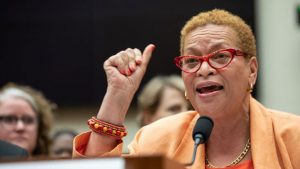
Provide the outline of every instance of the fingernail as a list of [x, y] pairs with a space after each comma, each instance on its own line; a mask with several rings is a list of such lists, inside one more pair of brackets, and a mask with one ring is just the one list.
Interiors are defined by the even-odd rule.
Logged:
[[131, 75], [131, 73], [130, 69], [127, 69], [126, 71], [126, 75], [129, 76]]
[[142, 63], [142, 61], [143, 60], [139, 59], [137, 60], [136, 61], [136, 62], [138, 65]]
[[130, 65], [129, 63], [129, 68], [131, 72], [135, 71], [136, 67], [137, 66], [133, 63], [131, 63]]
[[126, 73], [124, 69], [119, 72], [124, 75], [126, 74]]

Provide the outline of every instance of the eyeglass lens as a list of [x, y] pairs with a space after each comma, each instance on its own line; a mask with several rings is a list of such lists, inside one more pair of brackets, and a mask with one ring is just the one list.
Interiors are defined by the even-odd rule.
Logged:
[[182, 70], [189, 72], [194, 72], [198, 70], [204, 61], [208, 61], [209, 65], [214, 68], [217, 69], [222, 68], [226, 66], [229, 64], [233, 57], [233, 54], [229, 51], [221, 51], [217, 52], [207, 56], [208, 57], [190, 56], [182, 57], [179, 64]]
[[19, 120], [20, 120], [26, 125], [31, 125], [35, 123], [36, 121], [37, 120], [33, 117], [29, 116], [23, 116], [19, 117], [11, 115], [6, 115], [8, 116], [0, 116], [0, 122], [4, 123], [8, 125], [16, 125]]

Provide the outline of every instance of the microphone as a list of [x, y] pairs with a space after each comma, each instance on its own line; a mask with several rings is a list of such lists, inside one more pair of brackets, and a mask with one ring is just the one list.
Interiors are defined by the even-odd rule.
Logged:
[[201, 116], [197, 121], [193, 130], [193, 132], [194, 148], [192, 159], [192, 161], [185, 166], [189, 166], [193, 164], [195, 160], [197, 149], [199, 144], [201, 144], [206, 143], [210, 135], [214, 124], [211, 118], [207, 116]]

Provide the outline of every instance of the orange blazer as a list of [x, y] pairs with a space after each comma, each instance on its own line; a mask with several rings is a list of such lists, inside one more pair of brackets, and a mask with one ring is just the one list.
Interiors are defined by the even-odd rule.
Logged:
[[[300, 169], [300, 116], [295, 115], [288, 113], [272, 110], [266, 108], [253, 98], [250, 99], [250, 128], [251, 146], [252, 160], [255, 169]], [[138, 131], [134, 139], [128, 147], [129, 149], [129, 155], [152, 155], [156, 154], [163, 155], [184, 164], [191, 161], [194, 143], [192, 137], [192, 133], [195, 123], [200, 114], [194, 111], [188, 111], [190, 112], [185, 112], [159, 120], [149, 125], [144, 127]], [[89, 139], [90, 131], [79, 135], [74, 139], [73, 154], [74, 157], [84, 157], [84, 151]], [[196, 159], [192, 169], [205, 169], [205, 164], [204, 160], [205, 154], [204, 145], [199, 145]], [[104, 154], [99, 154], [98, 157], [109, 156], [121, 156], [123, 143], [120, 143], [111, 151]]]

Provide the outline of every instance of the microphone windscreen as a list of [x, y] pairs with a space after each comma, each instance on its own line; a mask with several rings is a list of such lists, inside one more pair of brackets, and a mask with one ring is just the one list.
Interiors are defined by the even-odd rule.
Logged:
[[197, 121], [194, 128], [193, 133], [193, 138], [195, 142], [195, 137], [197, 134], [201, 134], [203, 136], [203, 140], [200, 142], [205, 143], [207, 141], [210, 135], [214, 124], [211, 118], [207, 116], [201, 116]]

